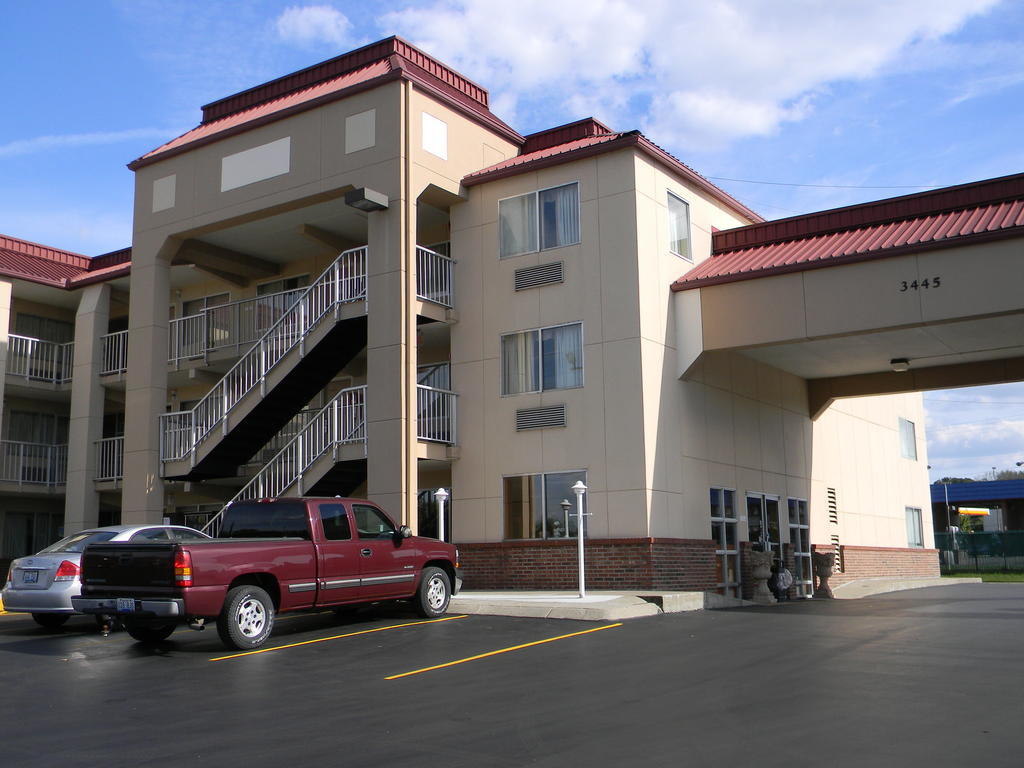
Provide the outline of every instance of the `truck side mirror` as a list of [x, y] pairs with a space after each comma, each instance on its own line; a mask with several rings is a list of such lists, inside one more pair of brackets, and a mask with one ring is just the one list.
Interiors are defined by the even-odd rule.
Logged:
[[400, 538], [408, 538], [412, 536], [412, 532], [410, 527], [405, 525], [401, 525], [399, 529], [399, 534]]

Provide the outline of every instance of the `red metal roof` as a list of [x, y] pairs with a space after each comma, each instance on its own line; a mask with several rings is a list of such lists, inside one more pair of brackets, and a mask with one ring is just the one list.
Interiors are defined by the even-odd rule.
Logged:
[[448, 67], [397, 37], [391, 37], [311, 67], [204, 106], [202, 123], [193, 129], [128, 164], [132, 170], [187, 150], [318, 106], [397, 79], [409, 80], [471, 118], [487, 126], [515, 144], [521, 144], [524, 138], [489, 111], [487, 91]]
[[68, 289], [76, 288], [86, 284], [107, 280], [129, 274], [131, 249], [124, 249], [94, 258], [7, 236], [0, 235], [0, 275], [50, 286]]
[[763, 218], [644, 136], [639, 131], [611, 132], [601, 123], [591, 118], [526, 136], [521, 153], [514, 157], [467, 175], [461, 181], [466, 187], [581, 159], [587, 157], [628, 147], [633, 147], [665, 166], [688, 182], [749, 220], [762, 223]]
[[713, 233], [712, 257], [697, 265], [672, 284], [673, 291], [892, 256], [936, 248], [957, 246], [981, 241], [1024, 236], [1024, 174], [1000, 178], [827, 211]]

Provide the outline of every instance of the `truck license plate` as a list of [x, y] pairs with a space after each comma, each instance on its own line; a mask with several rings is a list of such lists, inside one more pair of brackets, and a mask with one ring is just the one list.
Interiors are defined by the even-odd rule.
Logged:
[[134, 599], [128, 598], [117, 598], [117, 602], [116, 609], [118, 613], [127, 613], [134, 612], [135, 608], [135, 603]]
[[23, 572], [23, 583], [28, 584], [33, 584], [38, 583], [39, 571], [37, 570], [27, 570]]

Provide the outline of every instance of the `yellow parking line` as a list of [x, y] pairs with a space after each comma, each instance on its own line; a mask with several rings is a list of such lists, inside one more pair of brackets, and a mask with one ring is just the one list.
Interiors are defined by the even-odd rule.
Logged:
[[457, 616], [448, 616], [437, 619], [419, 621], [364, 630], [333, 636], [256, 650], [209, 659], [213, 661], [218, 661], [259, 654], [334, 640], [389, 630], [435, 623], [457, 619], [466, 618], [466, 614]]
[[452, 666], [501, 654], [543, 644], [622, 626], [620, 622], [582, 631], [545, 639], [489, 652], [441, 664], [386, 677], [385, 680], [392, 680]]

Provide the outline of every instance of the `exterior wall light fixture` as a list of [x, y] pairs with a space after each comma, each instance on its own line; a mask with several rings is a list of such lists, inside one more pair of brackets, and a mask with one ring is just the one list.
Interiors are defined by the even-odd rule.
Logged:
[[365, 187], [351, 190], [345, 194], [344, 201], [349, 206], [367, 212], [372, 212], [384, 210], [388, 209], [388, 197], [384, 194]]
[[909, 358], [894, 358], [890, 360], [890, 367], [893, 372], [906, 372], [909, 368]]

